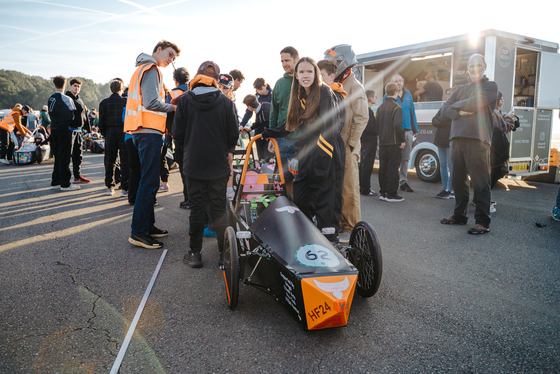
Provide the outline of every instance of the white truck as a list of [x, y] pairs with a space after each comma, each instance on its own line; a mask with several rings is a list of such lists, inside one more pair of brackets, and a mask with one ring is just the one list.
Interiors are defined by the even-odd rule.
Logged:
[[[379, 98], [383, 97], [385, 85], [389, 82], [393, 74], [398, 73], [405, 79], [405, 86], [412, 94], [425, 84], [425, 77], [428, 72], [433, 73], [445, 92], [446, 88], [468, 83], [467, 58], [474, 53], [485, 55], [487, 66], [486, 77], [496, 82], [504, 100], [503, 113], [513, 110], [520, 120], [520, 128], [510, 134], [510, 176], [527, 176], [548, 172], [553, 115], [553, 110], [560, 108], [560, 57], [559, 44], [524, 36], [491, 29], [485, 31], [358, 55], [357, 75], [366, 89], [373, 89]], [[445, 93], [440, 101], [430, 102], [414, 102], [420, 132], [411, 153], [409, 168], [415, 168], [419, 178], [428, 182], [438, 182], [440, 178], [437, 148], [433, 143], [435, 131], [431, 121], [445, 100]]]

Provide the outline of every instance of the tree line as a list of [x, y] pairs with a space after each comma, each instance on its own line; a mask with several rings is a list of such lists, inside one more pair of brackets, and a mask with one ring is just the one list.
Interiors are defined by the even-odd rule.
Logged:
[[[35, 110], [41, 110], [43, 106], [47, 104], [48, 99], [55, 91], [52, 81], [38, 76], [32, 76], [13, 70], [0, 70], [0, 109], [10, 109], [17, 103], [24, 105], [28, 105]], [[91, 79], [80, 77], [67, 77], [67, 90], [69, 89], [68, 85], [71, 79], [76, 78], [82, 80], [82, 86], [80, 96], [88, 108], [99, 108], [99, 102], [112, 94], [109, 87], [110, 82], [102, 84], [93, 82]]]

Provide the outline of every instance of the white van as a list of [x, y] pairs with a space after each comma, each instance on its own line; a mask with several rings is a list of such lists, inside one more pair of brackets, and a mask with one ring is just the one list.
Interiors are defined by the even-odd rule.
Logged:
[[[362, 82], [366, 90], [373, 89], [379, 98], [384, 95], [384, 88], [393, 74], [398, 73], [405, 79], [405, 86], [412, 94], [425, 84], [424, 78], [427, 72], [433, 72], [443, 89], [467, 83], [469, 79], [466, 66], [469, 56], [475, 53], [483, 54], [487, 62], [487, 77], [496, 82], [504, 100], [503, 113], [513, 110], [520, 119], [520, 128], [510, 134], [510, 176], [526, 176], [548, 172], [553, 114], [553, 110], [560, 108], [560, 57], [559, 44], [491, 29], [485, 31], [375, 52], [358, 54], [357, 76]], [[440, 179], [437, 148], [433, 143], [435, 129], [430, 122], [444, 102], [444, 96], [441, 101], [429, 102], [415, 102], [419, 133], [411, 154], [409, 168], [415, 168], [420, 180], [437, 183]]]

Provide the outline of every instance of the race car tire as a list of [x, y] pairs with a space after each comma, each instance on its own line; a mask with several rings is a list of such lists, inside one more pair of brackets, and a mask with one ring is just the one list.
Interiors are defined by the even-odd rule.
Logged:
[[226, 229], [224, 236], [224, 250], [223, 271], [226, 288], [226, 293], [229, 307], [232, 311], [236, 308], [238, 300], [239, 290], [239, 274], [240, 270], [239, 265], [239, 256], [236, 235], [234, 230], [230, 225]]
[[43, 160], [42, 159], [42, 151], [40, 147], [41, 146], [37, 146], [36, 150], [35, 151], [35, 157], [38, 164], [41, 164]]
[[381, 282], [382, 272], [382, 257], [380, 243], [373, 227], [368, 222], [360, 221], [353, 229], [351, 234], [349, 243], [351, 248], [348, 253], [350, 262], [358, 269], [359, 273], [356, 287], [359, 295], [363, 297], [372, 297], [377, 291]]

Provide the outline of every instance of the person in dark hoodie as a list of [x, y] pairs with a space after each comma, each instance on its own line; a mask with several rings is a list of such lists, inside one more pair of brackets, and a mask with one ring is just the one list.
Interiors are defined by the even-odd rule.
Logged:
[[70, 82], [70, 90], [66, 91], [66, 96], [72, 98], [76, 107], [74, 119], [70, 127], [72, 131], [72, 161], [73, 167], [74, 183], [88, 183], [92, 181], [81, 174], [81, 166], [83, 158], [83, 152], [82, 148], [83, 142], [83, 137], [82, 133], [84, 125], [88, 126], [88, 119], [87, 117], [88, 109], [79, 95], [82, 85], [82, 81], [78, 79], [72, 79]]
[[477, 235], [489, 232], [491, 195], [490, 188], [490, 153], [492, 140], [493, 126], [492, 115], [498, 99], [498, 91], [497, 84], [486, 77], [485, 72], [487, 66], [483, 55], [473, 54], [468, 58], [467, 69], [471, 82], [458, 87], [443, 105], [442, 114], [452, 119], [450, 135], [451, 158], [453, 166], [452, 186], [456, 197], [456, 202], [453, 215], [441, 220], [441, 224], [459, 224], [464, 225], [468, 222], [467, 211], [469, 200], [469, 174], [474, 192], [473, 201], [476, 205], [475, 220], [475, 226], [467, 230], [469, 234]]
[[337, 63], [333, 60], [325, 60], [318, 61], [317, 64], [321, 72], [321, 76], [324, 83], [330, 87], [334, 94], [336, 100], [337, 112], [339, 124], [337, 130], [337, 134], [334, 146], [333, 158], [335, 170], [335, 191], [333, 215], [333, 226], [336, 232], [335, 236], [338, 237], [339, 230], [341, 232], [340, 222], [342, 211], [342, 196], [346, 155], [344, 141], [341, 136], [341, 132], [345, 124], [346, 116], [346, 112], [345, 105], [343, 101], [347, 95], [341, 83], [335, 81], [337, 70]]
[[226, 204], [227, 183], [230, 175], [229, 150], [236, 145], [239, 133], [237, 120], [234, 110], [234, 103], [217, 88], [220, 72], [219, 66], [214, 61], [206, 61], [200, 65], [196, 75], [189, 84], [190, 90], [179, 98], [172, 129], [176, 143], [183, 144], [183, 169], [186, 177], [191, 207], [189, 219], [190, 251], [183, 257], [183, 262], [194, 268], [203, 267], [201, 252], [205, 225], [206, 207], [210, 205], [210, 213], [217, 236], [220, 259], [220, 267], [223, 263], [224, 234], [227, 223]]
[[161, 248], [164, 244], [153, 238], [165, 237], [169, 234], [166, 230], [158, 229], [155, 225], [154, 203], [160, 183], [160, 160], [162, 144], [162, 136], [166, 129], [166, 114], [175, 110], [175, 105], [165, 103], [165, 96], [162, 75], [158, 67], [166, 67], [173, 62], [180, 53], [179, 46], [163, 39], [155, 47], [151, 55], [142, 52], [136, 59], [136, 70], [131, 79], [128, 89], [128, 95], [125, 113], [124, 132], [131, 133], [133, 143], [137, 150], [140, 163], [141, 171], [139, 186], [136, 194], [131, 227], [131, 235], [128, 241], [134, 245], [150, 249]]

